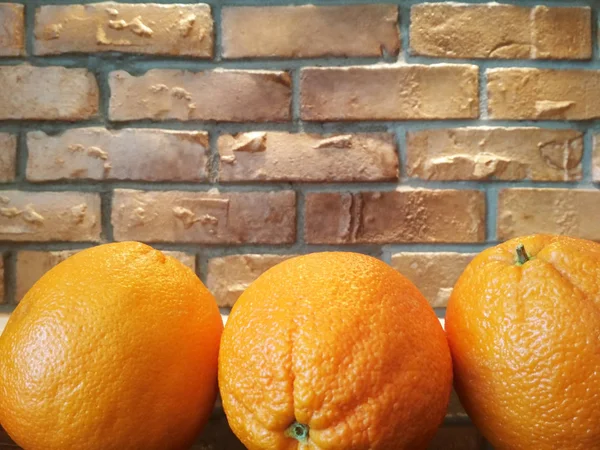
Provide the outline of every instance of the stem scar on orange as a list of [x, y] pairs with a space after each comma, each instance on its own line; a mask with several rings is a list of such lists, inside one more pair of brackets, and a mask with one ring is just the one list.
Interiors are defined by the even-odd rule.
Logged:
[[511, 240], [483, 252], [470, 263], [456, 284], [449, 301], [446, 317], [446, 328], [454, 364], [455, 386], [463, 405], [475, 424], [496, 449], [525, 450], [587, 450], [600, 449], [600, 243], [560, 236], [534, 235]]
[[224, 331], [219, 356], [219, 381], [224, 409], [232, 430], [249, 449], [329, 449], [416, 450], [425, 448], [443, 419], [449, 401], [452, 379], [451, 358], [444, 332], [434, 312], [423, 296], [411, 282], [383, 262], [371, 257], [353, 253], [316, 253], [287, 260], [264, 273], [243, 293], [234, 306]]

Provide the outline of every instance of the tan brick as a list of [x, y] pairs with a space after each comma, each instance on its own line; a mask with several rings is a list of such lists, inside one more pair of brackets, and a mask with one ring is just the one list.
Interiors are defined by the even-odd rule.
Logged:
[[475, 427], [471, 425], [448, 425], [440, 427], [435, 436], [427, 448], [427, 450], [484, 450], [484, 442], [482, 438]]
[[[0, 253], [0, 304], [4, 304], [6, 302], [5, 291], [5, 279], [4, 258], [4, 254]], [[0, 318], [0, 334], [1, 336], [3, 326], [1, 323], [2, 319], [1, 315]]]
[[587, 239], [600, 241], [600, 191], [592, 190], [558, 189], [524, 189], [505, 189], [500, 192], [498, 203], [498, 224], [497, 229], [499, 239], [503, 240], [524, 235], [539, 233], [562, 234]]
[[204, 132], [177, 131], [150, 129], [138, 129], [108, 130], [103, 127], [71, 129], [57, 136], [50, 136], [40, 131], [31, 132], [26, 136], [29, 153], [27, 168], [27, 178], [31, 181], [44, 181], [66, 179], [123, 180], [164, 181], [202, 181], [207, 179], [208, 141], [208, 134]]
[[190, 120], [210, 120], [232, 122], [252, 121], [256, 122], [289, 120], [291, 101], [291, 77], [286, 71], [250, 71], [218, 69], [195, 73], [187, 71], [155, 69], [137, 77], [123, 71], [110, 72], [109, 79], [111, 92], [109, 114], [111, 120], [118, 121], [141, 119], [163, 120], [167, 119]]
[[398, 55], [400, 47], [397, 6], [380, 4], [373, 5], [316, 6], [312, 5], [264, 7], [225, 7], [222, 13], [223, 39], [223, 54], [225, 58], [260, 57], [280, 57], [285, 58], [371, 56], [380, 56], [384, 54]]
[[[22, 251], [18, 252], [16, 260], [16, 288], [15, 299], [18, 303], [37, 281], [48, 271], [66, 259], [80, 251], [74, 248], [74, 250], [56, 251]], [[182, 252], [175, 252], [163, 251], [164, 254], [174, 257], [195, 271], [195, 256]]]
[[515, 180], [528, 179], [538, 181], [559, 181], [580, 180], [582, 175], [583, 134], [575, 130], [556, 130], [536, 128], [483, 128], [431, 129], [411, 132], [407, 132], [407, 172], [409, 176], [432, 180]]
[[34, 67], [26, 64], [15, 66], [0, 66], [0, 119], [76, 120], [87, 119], [96, 115], [98, 108], [98, 85], [92, 73], [85, 69], [72, 69], [61, 67]]
[[596, 182], [600, 182], [600, 135], [596, 134], [594, 137], [593, 161], [592, 164], [593, 180]]
[[13, 241], [98, 241], [100, 237], [100, 199], [99, 194], [75, 192], [45, 192], [1, 191], [0, 196], [0, 240]]
[[424, 242], [482, 242], [485, 238], [485, 198], [483, 192], [471, 190], [441, 190], [401, 189], [395, 191], [350, 193], [311, 193], [306, 196], [305, 238], [307, 242], [315, 244], [384, 243]]
[[307, 68], [302, 70], [300, 83], [301, 89], [301, 119], [312, 121], [341, 120], [393, 120], [478, 118], [478, 69], [474, 65], [436, 65], [382, 65], [363, 67], [325, 68]]
[[133, 4], [104, 2], [84, 5], [49, 5], [40, 7], [36, 13], [34, 50], [35, 54], [44, 55], [77, 52], [91, 53], [96, 52], [115, 51], [127, 53], [143, 53], [176, 56], [213, 57], [213, 22], [209, 5], [203, 4], [186, 5], [144, 4]]
[[354, 134], [341, 134], [330, 136], [311, 134], [294, 134], [282, 132], [252, 132], [235, 135], [221, 135], [218, 141], [220, 157], [220, 181], [260, 181], [336, 182], [397, 180], [398, 176], [398, 157], [393, 135], [386, 133]]
[[24, 19], [24, 5], [11, 3], [0, 3], [0, 56], [19, 56], [25, 53], [24, 40], [24, 30], [25, 26]]
[[253, 281], [270, 268], [294, 256], [295, 255], [278, 255], [251, 254], [247, 255], [236, 255], [214, 258], [210, 259], [208, 265], [207, 287], [214, 295], [220, 307], [232, 307], [237, 299], [248, 287]]
[[391, 265], [415, 284], [434, 308], [445, 308], [455, 283], [467, 265], [475, 255], [466, 253], [454, 253], [448, 252], [428, 253], [407, 252], [392, 255]]
[[410, 41], [412, 54], [450, 58], [548, 59], [590, 59], [592, 55], [591, 9], [587, 7], [573, 7], [569, 8], [540, 6], [524, 7], [496, 3], [482, 4], [461, 4], [449, 3], [425, 3], [416, 5], [411, 8]]
[[16, 163], [17, 143], [17, 139], [16, 135], [5, 133], [0, 133], [0, 182], [6, 182], [14, 180], [16, 173]]
[[214, 189], [208, 192], [159, 191], [142, 191], [118, 189], [114, 193], [112, 218], [115, 240], [138, 240], [152, 242], [229, 243], [231, 244], [252, 243], [275, 244], [292, 243], [295, 239], [296, 198], [293, 191], [220, 193]]
[[488, 83], [487, 87], [489, 100], [488, 102], [489, 116], [494, 119], [513, 119], [582, 120], [600, 118], [600, 103], [595, 100], [600, 94], [600, 71], [594, 70], [562, 70], [523, 68], [499, 68], [487, 70]]

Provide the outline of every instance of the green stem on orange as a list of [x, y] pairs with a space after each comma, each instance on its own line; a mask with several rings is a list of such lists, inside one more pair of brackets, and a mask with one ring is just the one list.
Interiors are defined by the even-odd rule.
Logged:
[[530, 260], [530, 258], [527, 254], [525, 250], [525, 248], [523, 244], [519, 244], [516, 248], [516, 253], [517, 257], [516, 260], [516, 265], [520, 266], [524, 264], [528, 261]]
[[309, 427], [296, 421], [286, 429], [285, 434], [288, 437], [293, 438], [303, 443], [307, 442], [309, 433]]

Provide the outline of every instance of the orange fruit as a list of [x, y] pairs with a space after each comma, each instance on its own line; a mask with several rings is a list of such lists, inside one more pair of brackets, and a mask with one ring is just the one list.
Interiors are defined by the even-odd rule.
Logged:
[[456, 388], [463, 405], [475, 424], [496, 449], [527, 450], [584, 450], [600, 449], [600, 244], [588, 241], [559, 236], [535, 235], [511, 240], [481, 253], [468, 266], [458, 281], [449, 300], [446, 317], [446, 328], [454, 362]]
[[0, 339], [0, 422], [12, 439], [27, 450], [105, 450], [109, 449], [156, 450], [189, 448], [200, 429], [210, 416], [216, 394], [218, 345], [222, 329], [222, 321], [215, 300], [192, 271], [176, 260], [140, 243], [126, 242], [98, 246], [78, 253], [49, 271], [31, 289], [12, 314]]
[[233, 431], [248, 449], [407, 449], [416, 450], [425, 448], [443, 419], [448, 404], [452, 380], [451, 358], [444, 332], [432, 308], [413, 284], [386, 264], [372, 257], [354, 253], [333, 252], [310, 254], [285, 261], [265, 272], [240, 297], [233, 308], [224, 330], [219, 357], [219, 382], [224, 410]]

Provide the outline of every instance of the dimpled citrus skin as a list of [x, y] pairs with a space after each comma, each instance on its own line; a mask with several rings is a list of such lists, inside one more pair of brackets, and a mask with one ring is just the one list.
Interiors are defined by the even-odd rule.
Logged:
[[[456, 389], [467, 412], [484, 435], [497, 449], [526, 450], [594, 450], [600, 448], [600, 245], [593, 242], [557, 236], [539, 235], [514, 239], [483, 252], [474, 259], [457, 282], [448, 304], [446, 319], [446, 328], [454, 362]], [[519, 243], [532, 258], [520, 266], [516, 265], [515, 251]]]
[[177, 261], [143, 244], [126, 242], [104, 245], [82, 251], [53, 268], [36, 283], [14, 311], [0, 339], [0, 423], [14, 440], [26, 450], [103, 450], [114, 449], [157, 450], [189, 448], [197, 434], [210, 415], [216, 396], [217, 359], [222, 323], [215, 300], [192, 271]]
[[[351, 253], [316, 253], [287, 260], [264, 273], [238, 299], [230, 315], [223, 335], [219, 358], [219, 382], [224, 409], [233, 431], [249, 449], [424, 449], [444, 417], [449, 398], [452, 380], [451, 358], [443, 330], [431, 307], [413, 284], [386, 264], [369, 256]], [[285, 430], [296, 421], [309, 427], [308, 440], [304, 443], [285, 435]]]

